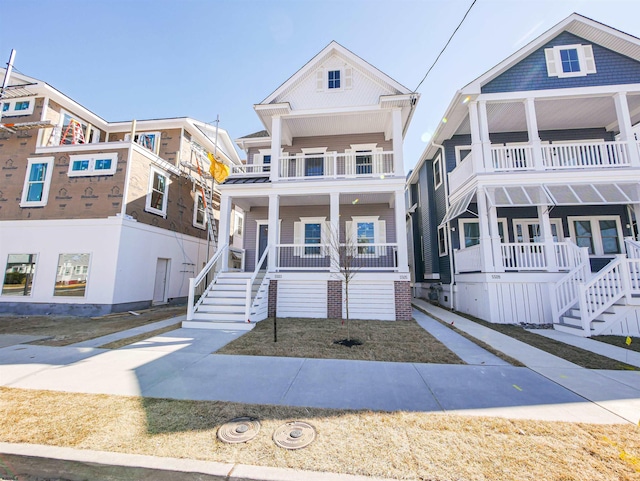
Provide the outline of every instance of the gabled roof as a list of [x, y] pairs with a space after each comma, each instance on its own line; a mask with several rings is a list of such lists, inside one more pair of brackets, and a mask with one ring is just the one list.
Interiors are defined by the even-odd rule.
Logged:
[[461, 89], [462, 94], [480, 93], [480, 88], [512, 67], [560, 34], [565, 31], [638, 61], [640, 61], [640, 39], [579, 14], [574, 13], [550, 29], [488, 71]]
[[310, 72], [314, 71], [324, 61], [332, 55], [338, 55], [342, 57], [347, 61], [387, 84], [399, 94], [409, 94], [411, 91], [378, 69], [335, 41], [332, 41], [320, 52], [310, 60], [259, 104], [268, 104], [272, 103], [281, 95], [289, 90], [293, 87]]

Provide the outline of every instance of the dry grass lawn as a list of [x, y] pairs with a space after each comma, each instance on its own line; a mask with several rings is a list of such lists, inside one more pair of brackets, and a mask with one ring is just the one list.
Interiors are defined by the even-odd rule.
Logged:
[[640, 337], [630, 337], [630, 342], [628, 345], [626, 342], [628, 337], [624, 336], [601, 335], [599, 336], [593, 336], [592, 339], [626, 349], [632, 350], [633, 351], [640, 352]]
[[[0, 440], [5, 442], [46, 444], [76, 448], [205, 460], [417, 480], [583, 481], [640, 480], [640, 427], [631, 425], [594, 425], [512, 420], [423, 413], [350, 411], [235, 404], [231, 403], [183, 401], [0, 388]], [[270, 438], [276, 427], [290, 420], [306, 421], [317, 429], [318, 437], [308, 448], [290, 452], [277, 447]], [[261, 419], [262, 427], [258, 436], [248, 443], [236, 445], [223, 444], [215, 438], [218, 426], [243, 414]]]
[[63, 346], [95, 338], [169, 318], [181, 315], [186, 313], [186, 306], [161, 306], [135, 312], [141, 314], [137, 316], [127, 312], [110, 314], [105, 316], [89, 318], [85, 317], [46, 315], [22, 316], [0, 314], [0, 334], [17, 334], [41, 336], [46, 336], [48, 339], [32, 342], [35, 344], [53, 346]]
[[277, 318], [277, 342], [273, 343], [273, 319], [258, 322], [253, 330], [228, 344], [216, 352], [222, 354], [339, 359], [402, 362], [464, 364], [461, 359], [417, 324], [414, 320], [389, 322], [368, 320], [349, 320], [351, 337], [362, 341], [363, 345], [348, 347], [334, 344], [334, 341], [347, 338], [347, 330], [340, 320], [328, 319], [307, 319]]

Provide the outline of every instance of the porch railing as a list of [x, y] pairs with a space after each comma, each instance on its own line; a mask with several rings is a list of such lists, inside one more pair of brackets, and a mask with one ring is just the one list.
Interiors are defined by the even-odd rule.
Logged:
[[265, 175], [269, 175], [271, 166], [270, 164], [247, 164], [243, 165], [234, 165], [230, 167], [230, 175], [237, 176], [246, 176]]
[[539, 243], [502, 243], [501, 247], [503, 267], [506, 269], [516, 269], [520, 271], [531, 270], [543, 270], [547, 268], [546, 249], [545, 244]]
[[543, 145], [542, 150], [543, 164], [546, 169], [587, 168], [604, 166], [613, 167], [630, 165], [627, 142], [621, 141], [613, 142], [587, 142]]
[[491, 164], [490, 169], [494, 171], [514, 171], [534, 169], [533, 156], [533, 146], [495, 146], [491, 148]]
[[228, 256], [229, 246], [225, 245], [220, 247], [197, 276], [189, 279], [189, 289], [187, 309], [187, 320], [192, 320], [197, 308], [202, 302], [208, 292], [215, 283], [221, 270], [223, 257]]
[[[277, 256], [277, 269], [281, 271], [299, 270], [304, 271], [330, 271], [332, 266], [331, 257], [341, 257], [329, 244], [278, 244], [276, 248]], [[347, 249], [347, 258], [342, 261], [339, 267], [343, 267], [347, 262], [354, 270], [393, 271], [397, 270], [397, 243], [371, 243], [369, 244], [341, 244], [340, 249]]]
[[394, 157], [393, 152], [376, 152], [359, 154], [333, 153], [311, 155], [299, 154], [280, 157], [279, 177], [285, 179], [334, 178], [378, 177], [384, 175], [392, 175], [394, 171]]

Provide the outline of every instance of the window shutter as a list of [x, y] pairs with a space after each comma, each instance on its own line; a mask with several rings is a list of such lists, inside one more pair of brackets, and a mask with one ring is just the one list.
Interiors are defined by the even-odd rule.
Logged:
[[[386, 222], [383, 220], [379, 220], [377, 223], [377, 233], [375, 241], [378, 243], [383, 244], [387, 242], [386, 233]], [[383, 256], [387, 255], [387, 246], [378, 246], [375, 250], [377, 256]]]
[[353, 69], [350, 67], [348, 67], [344, 69], [344, 88], [346, 89], [350, 89], [352, 88], [353, 80]]
[[321, 241], [322, 245], [321, 250], [321, 255], [324, 256], [330, 255], [331, 250], [329, 249], [334, 242], [333, 238], [331, 238], [335, 235], [331, 232], [331, 226], [330, 221], [324, 221], [321, 225]]
[[316, 90], [319, 91], [323, 91], [324, 89], [324, 69], [319, 69], [316, 73]]
[[353, 225], [353, 221], [345, 221], [345, 239], [347, 246], [351, 246], [350, 252], [347, 252], [347, 255], [351, 256], [355, 256], [357, 251], [357, 236], [354, 230]]
[[294, 223], [294, 243], [297, 247], [294, 247], [294, 256], [301, 256], [304, 251], [304, 247], [300, 246], [304, 243], [303, 229], [304, 231], [304, 224], [299, 221]]
[[355, 169], [356, 160], [355, 149], [346, 149], [344, 159], [345, 164], [344, 167], [344, 175], [349, 176], [355, 176], [356, 167]]
[[545, 51], [545, 56], [548, 75], [550, 77], [554, 76], [558, 76], [558, 69], [554, 49], [552, 48], [546, 48]]
[[596, 73], [596, 68], [593, 50], [591, 45], [584, 45], [582, 46], [585, 59], [585, 70], [586, 74]]
[[[385, 173], [384, 160], [384, 156], [381, 151], [381, 149], [376, 149], [376, 151], [372, 153], [373, 158], [373, 162], [372, 173], [375, 175], [380, 175]], [[388, 170], [393, 171], [393, 168]]]

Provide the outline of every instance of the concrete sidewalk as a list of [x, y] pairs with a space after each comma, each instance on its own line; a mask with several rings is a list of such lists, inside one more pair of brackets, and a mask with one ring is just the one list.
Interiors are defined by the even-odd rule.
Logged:
[[416, 309], [413, 313], [420, 324], [466, 361], [469, 365], [451, 365], [220, 355], [210, 354], [243, 333], [236, 331], [179, 329], [115, 350], [73, 346], [59, 347], [16, 345], [0, 349], [0, 385], [20, 388], [202, 400], [219, 400], [245, 403], [394, 411], [453, 412], [468, 414], [551, 420], [609, 423], [638, 422], [640, 391], [637, 373], [588, 371], [441, 309], [425, 306], [437, 317], [442, 318], [522, 362], [529, 368], [511, 366]]
[[[592, 370], [586, 369], [486, 327], [420, 299], [414, 299], [413, 304], [423, 311], [465, 332], [526, 365], [532, 371], [590, 402], [595, 406], [621, 417], [634, 424], [638, 424], [640, 420], [640, 371], [626, 371]], [[590, 341], [598, 344], [602, 354], [620, 355], [619, 348], [602, 344], [596, 341]], [[590, 350], [595, 348], [594, 344], [577, 341], [584, 348]]]

